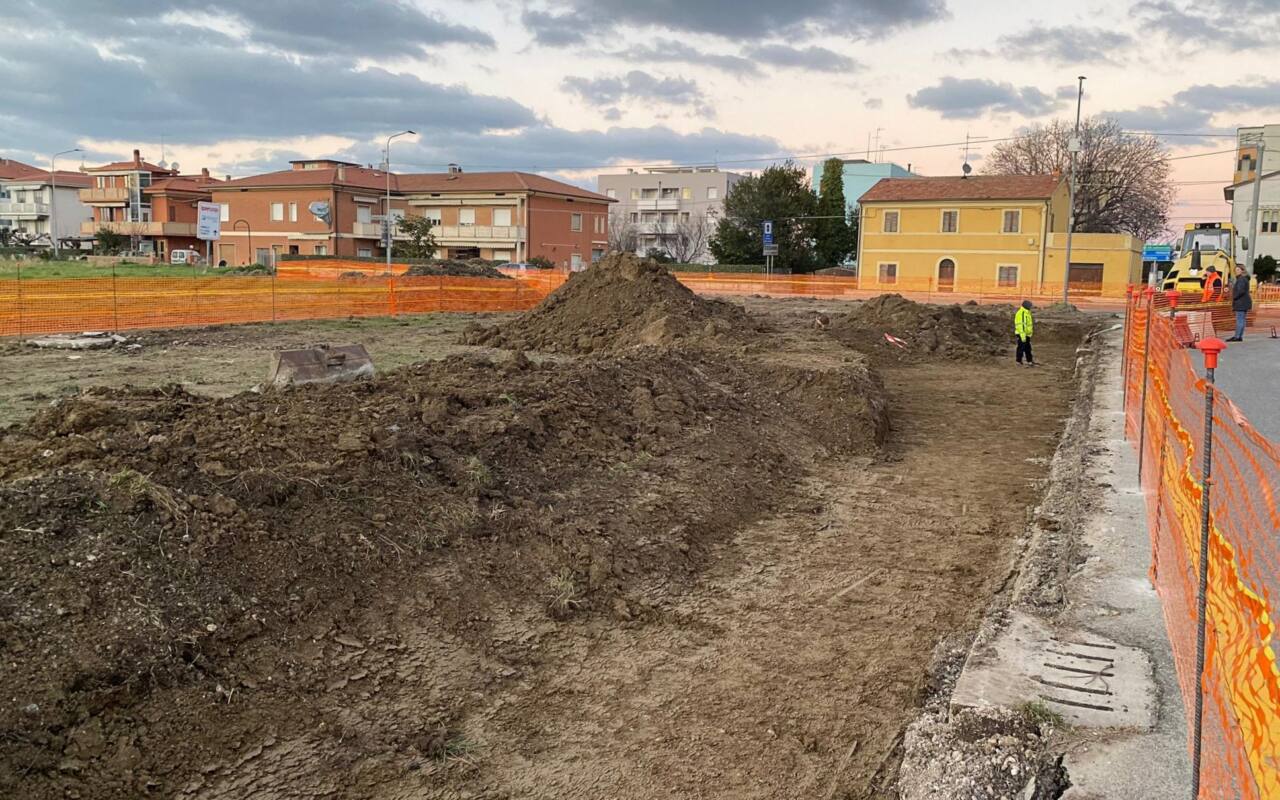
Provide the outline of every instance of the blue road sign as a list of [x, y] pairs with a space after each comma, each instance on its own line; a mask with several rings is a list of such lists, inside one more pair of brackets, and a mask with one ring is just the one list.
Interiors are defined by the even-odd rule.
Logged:
[[774, 245], [774, 241], [773, 220], [767, 220], [762, 222], [763, 242], [764, 245]]
[[1143, 261], [1172, 261], [1172, 245], [1158, 245], [1146, 244], [1143, 249], [1142, 258]]

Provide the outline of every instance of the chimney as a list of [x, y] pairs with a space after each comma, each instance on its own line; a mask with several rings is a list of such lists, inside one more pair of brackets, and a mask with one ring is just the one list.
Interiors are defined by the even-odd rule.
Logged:
[[462, 168], [458, 164], [454, 163], [450, 163], [448, 166], [448, 172], [451, 174], [459, 174], [463, 172]]
[[133, 163], [135, 167], [141, 167], [141, 162], [140, 151], [137, 149], [133, 149]]
[[201, 175], [203, 179], [207, 180], [210, 178], [210, 174], [209, 169], [206, 167], [201, 169]]
[[231, 176], [229, 174], [225, 174], [227, 175], [224, 175], [224, 180], [229, 181], [231, 180]]

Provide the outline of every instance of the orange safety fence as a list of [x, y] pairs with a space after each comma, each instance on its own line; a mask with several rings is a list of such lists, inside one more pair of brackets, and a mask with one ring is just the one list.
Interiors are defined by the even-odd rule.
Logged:
[[[1280, 446], [1260, 434], [1224, 393], [1214, 390], [1205, 663], [1202, 684], [1204, 696], [1200, 798], [1280, 798], [1280, 678], [1275, 649], [1275, 602], [1280, 596]], [[1124, 359], [1126, 436], [1137, 445], [1152, 549], [1150, 576], [1160, 598], [1188, 719], [1192, 718], [1197, 680], [1196, 659], [1205, 423], [1206, 382], [1197, 371], [1202, 359], [1162, 296], [1135, 297], [1126, 320]], [[1219, 358], [1219, 373], [1233, 368], [1230, 348]]]

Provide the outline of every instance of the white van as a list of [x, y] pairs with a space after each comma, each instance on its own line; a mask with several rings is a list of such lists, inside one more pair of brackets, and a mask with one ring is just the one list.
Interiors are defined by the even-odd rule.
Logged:
[[170, 251], [170, 263], [175, 265], [188, 264], [199, 264], [201, 259], [198, 251], [191, 249], [175, 249]]

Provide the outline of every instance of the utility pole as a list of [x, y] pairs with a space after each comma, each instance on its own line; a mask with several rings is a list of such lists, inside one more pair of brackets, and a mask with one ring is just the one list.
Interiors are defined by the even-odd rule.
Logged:
[[384, 162], [386, 185], [385, 206], [383, 218], [383, 236], [385, 252], [385, 261], [388, 274], [391, 270], [393, 232], [391, 226], [391, 176], [390, 145], [392, 140], [398, 137], [406, 135], [417, 135], [411, 130], [406, 130], [389, 136], [386, 141]]
[[1067, 240], [1065, 254], [1062, 301], [1064, 305], [1069, 304], [1069, 281], [1075, 214], [1076, 164], [1077, 155], [1081, 149], [1080, 134], [1080, 124], [1084, 76], [1078, 76], [1078, 87], [1077, 112], [1073, 137], [1069, 143], [1068, 148], [1070, 155], [1069, 195], [1068, 223]]
[[1263, 161], [1265, 149], [1265, 138], [1260, 134], [1257, 144], [1256, 159], [1254, 166], [1254, 175], [1252, 205], [1252, 215], [1250, 223], [1250, 235], [1248, 241], [1248, 262], [1244, 265], [1247, 273], [1252, 274], [1261, 232], [1260, 192], [1263, 175]]
[[[81, 148], [71, 148], [57, 153], [50, 157], [51, 194], [50, 201], [50, 233], [51, 243], [55, 260], [59, 256], [58, 238], [56, 226], [57, 222], [56, 213], [57, 200], [56, 189], [56, 158], [61, 155], [77, 152], [83, 152]], [[1255, 209], [1256, 207], [1256, 194], [1255, 196]]]

